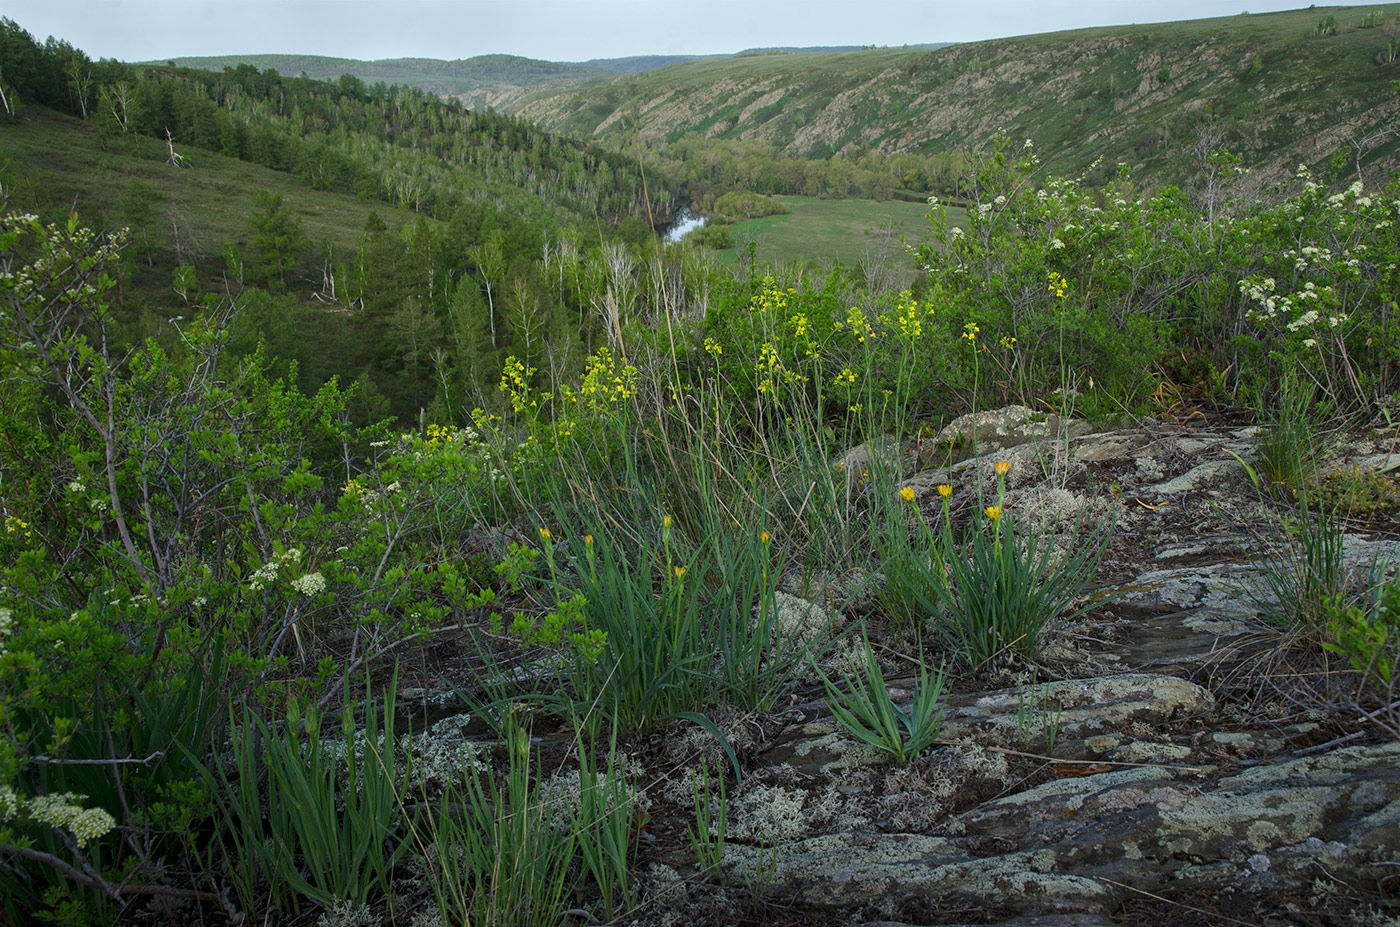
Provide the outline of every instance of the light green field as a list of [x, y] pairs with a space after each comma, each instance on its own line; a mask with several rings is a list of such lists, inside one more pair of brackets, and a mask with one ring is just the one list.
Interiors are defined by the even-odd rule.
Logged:
[[[905, 245], [916, 246], [927, 236], [929, 207], [922, 203], [860, 199], [829, 200], [803, 196], [779, 196], [773, 198], [788, 206], [790, 213], [734, 224], [731, 232], [733, 247], [720, 253], [725, 263], [734, 262], [750, 240], [756, 242], [756, 257], [761, 263], [788, 264], [824, 263], [838, 261], [849, 266], [874, 261], [887, 268], [914, 271]], [[951, 221], [961, 224], [964, 211], [954, 208], [949, 210]]]

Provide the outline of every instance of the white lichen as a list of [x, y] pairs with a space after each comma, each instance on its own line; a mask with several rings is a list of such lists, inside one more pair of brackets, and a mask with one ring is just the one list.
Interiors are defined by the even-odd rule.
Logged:
[[753, 787], [743, 795], [729, 800], [727, 830], [729, 837], [769, 845], [795, 840], [803, 836], [807, 828], [807, 819], [804, 814], [805, 792], [774, 785]]

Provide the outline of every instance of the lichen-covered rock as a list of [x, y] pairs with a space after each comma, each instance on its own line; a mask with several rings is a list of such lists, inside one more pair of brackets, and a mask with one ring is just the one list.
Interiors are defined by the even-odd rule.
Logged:
[[[944, 709], [942, 733], [943, 740], [1020, 749], [1034, 749], [1046, 746], [1047, 740], [1056, 740], [1058, 756], [1073, 757], [1086, 755], [1083, 740], [1108, 733], [1149, 728], [1183, 717], [1209, 717], [1215, 706], [1210, 691], [1186, 679], [1152, 674], [1123, 674], [1089, 679], [1077, 679], [954, 697]], [[772, 762], [789, 763], [810, 773], [829, 775], [839, 770], [890, 762], [890, 754], [859, 742], [830, 721], [820, 720], [791, 728], [782, 735], [769, 756]], [[909, 694], [894, 683], [890, 694], [900, 703], [906, 702]]]
[[1161, 496], [1168, 496], [1217, 487], [1233, 476], [1242, 475], [1244, 471], [1238, 460], [1231, 459], [1209, 461], [1198, 465], [1182, 475], [1149, 487], [1149, 491]]
[[933, 441], [922, 447], [919, 462], [921, 467], [964, 460], [970, 457], [1034, 442], [1057, 438], [1076, 438], [1090, 433], [1092, 429], [1086, 422], [1075, 420], [1064, 421], [1058, 415], [1036, 412], [1023, 405], [1011, 405], [999, 409], [970, 413], [960, 416], [940, 431]]
[[1159, 725], [1174, 718], [1210, 715], [1215, 701], [1207, 689], [1181, 678], [1148, 674], [1125, 674], [1091, 679], [1070, 680], [998, 691], [955, 701], [944, 711], [943, 738], [1007, 747], [1042, 748], [1053, 738], [1060, 746], [1059, 755], [1076, 756], [1080, 751], [1070, 745], [1094, 736], [1137, 727]]
[[798, 891], [807, 903], [844, 906], [891, 898], [969, 899], [1029, 912], [1102, 912], [1122, 900], [1125, 883], [1150, 892], [1176, 882], [1200, 888], [1276, 891], [1308, 883], [1318, 861], [1331, 871], [1378, 875], [1400, 863], [1400, 744], [1338, 749], [1328, 754], [1258, 766], [1213, 782], [1167, 768], [1133, 767], [1088, 776], [1059, 779], [982, 805], [961, 815], [960, 837], [846, 831], [787, 843], [777, 852], [734, 844], [725, 848], [725, 866]]
[[785, 651], [799, 651], [816, 643], [830, 632], [836, 622], [832, 612], [819, 603], [780, 591], [774, 591], [771, 604], [781, 644]]

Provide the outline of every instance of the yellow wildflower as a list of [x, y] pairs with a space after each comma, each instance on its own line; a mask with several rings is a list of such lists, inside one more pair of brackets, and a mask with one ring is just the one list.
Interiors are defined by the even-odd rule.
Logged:
[[1009, 470], [1011, 465], [1009, 461], [1002, 460], [994, 462], [994, 471], [997, 476], [1005, 476]]
[[937, 487], [938, 494], [946, 499], [951, 496], [952, 490], [951, 485], [943, 484]]
[[988, 506], [985, 510], [985, 515], [994, 522], [998, 521], [1002, 514], [1002, 508], [999, 506]]
[[770, 534], [766, 530], [760, 532], [760, 541], [764, 544], [768, 544], [770, 540]]
[[684, 575], [686, 571], [686, 567], [682, 566], [674, 566], [674, 574], [677, 579], [681, 579]]
[[907, 502], [912, 503], [915, 501], [916, 494], [914, 489], [907, 486], [899, 490], [898, 494], [900, 498]]
[[552, 536], [550, 530], [546, 527], [542, 527], [538, 529], [542, 539], [547, 541], [551, 539]]

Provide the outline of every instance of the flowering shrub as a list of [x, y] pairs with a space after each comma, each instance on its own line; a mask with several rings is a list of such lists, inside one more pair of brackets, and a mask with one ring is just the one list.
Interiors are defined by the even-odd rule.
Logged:
[[1089, 191], [1070, 178], [1031, 183], [1040, 164], [1029, 144], [1018, 151], [1005, 141], [982, 163], [975, 177], [976, 204], [967, 210], [965, 226], [953, 224], [946, 209], [934, 202], [930, 241], [919, 250], [924, 294], [949, 332], [968, 321], [986, 330], [976, 356], [997, 373], [983, 384], [982, 405], [1014, 398], [1033, 403], [1065, 386], [1066, 372], [1091, 413], [1145, 402], [1159, 380], [1179, 378], [1200, 397], [1269, 400], [1282, 370], [1301, 366], [1324, 386], [1324, 400], [1354, 405], [1366, 403], [1396, 387], [1397, 321], [1400, 194], [1366, 189], [1359, 180], [1340, 192], [1329, 192], [1304, 169], [1274, 205], [1252, 203], [1198, 210], [1183, 191], [1170, 187], [1150, 196], [1135, 195], [1126, 172], [1102, 191]]

